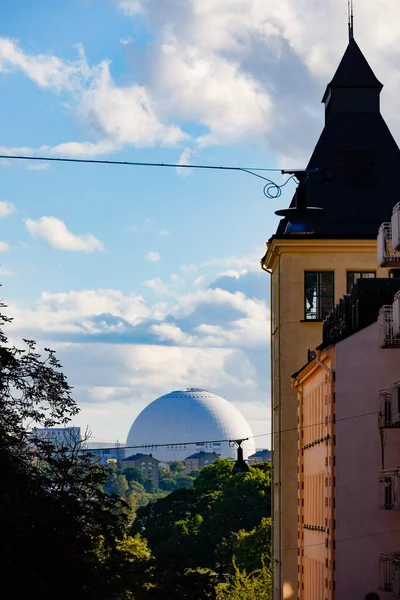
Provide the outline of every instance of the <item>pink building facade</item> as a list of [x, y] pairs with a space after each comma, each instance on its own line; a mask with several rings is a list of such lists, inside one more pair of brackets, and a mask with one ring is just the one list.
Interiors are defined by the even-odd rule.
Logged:
[[[298, 396], [299, 451], [298, 488], [298, 597], [303, 600], [363, 600], [368, 592], [378, 593], [381, 599], [400, 597], [400, 338], [394, 339], [390, 321], [385, 316], [390, 307], [385, 306], [377, 320], [371, 319], [371, 303], [374, 297], [367, 293], [358, 308], [357, 317], [351, 316], [359, 325], [352, 330], [343, 315], [332, 318], [333, 343], [324, 342], [309, 362], [293, 376], [293, 384]], [[390, 283], [384, 292], [385, 298], [395, 283]], [[376, 282], [366, 286], [385, 286]], [[381, 289], [374, 300], [379, 303]], [[367, 316], [363, 323], [363, 309]]]
[[[380, 334], [378, 321], [344, 340], [336, 344], [336, 480], [335, 484], [336, 506], [336, 593], [338, 599], [363, 598], [368, 591], [378, 592], [381, 598], [400, 597], [400, 589], [395, 589], [398, 585], [390, 558], [391, 553], [400, 552], [400, 511], [383, 502], [384, 486], [381, 476], [382, 469], [390, 471], [400, 465], [400, 429], [395, 427], [381, 428], [381, 390], [385, 388], [393, 390], [395, 382], [400, 379], [400, 348], [381, 348], [379, 342]], [[384, 560], [385, 555], [389, 557], [389, 561]]]

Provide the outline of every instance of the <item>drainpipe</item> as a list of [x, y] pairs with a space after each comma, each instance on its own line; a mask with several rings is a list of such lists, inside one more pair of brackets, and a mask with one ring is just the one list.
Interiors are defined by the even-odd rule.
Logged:
[[[331, 493], [331, 511], [330, 509], [331, 521], [330, 533], [331, 541], [330, 555], [331, 567], [331, 575], [333, 574], [334, 556], [333, 540], [334, 520], [334, 504], [332, 490], [333, 492], [334, 471], [333, 450], [334, 428], [333, 409], [334, 379], [334, 375], [335, 371], [327, 366], [320, 359], [321, 351], [316, 349], [314, 350], [316, 357], [316, 363], [329, 373], [330, 379], [330, 398], [331, 402], [330, 417], [330, 425], [329, 432], [331, 443], [331, 458], [330, 475], [332, 484]], [[332, 583], [330, 597], [334, 598], [333, 587], [333, 580]], [[328, 469], [329, 467], [329, 460], [328, 462]]]
[[[278, 561], [279, 580], [278, 587], [281, 593], [282, 574], [281, 572], [282, 556], [281, 537], [282, 533], [281, 514], [281, 506], [279, 506], [278, 516], [279, 526], [278, 524], [279, 536], [279, 558], [275, 559], [274, 545], [275, 523], [275, 472], [274, 457], [276, 450], [274, 442], [274, 436], [275, 432], [274, 425], [274, 417], [273, 394], [271, 393], [271, 450], [272, 454], [271, 467], [271, 517], [272, 515], [271, 535], [273, 555], [274, 562], [272, 566], [272, 598], [275, 598], [275, 566]], [[265, 264], [265, 260], [269, 250], [273, 254], [278, 257], [278, 270], [280, 274], [280, 254], [267, 249], [266, 255], [260, 260], [262, 270], [271, 276], [270, 283], [270, 303], [272, 300], [272, 271], [267, 268]], [[273, 343], [272, 318], [270, 324], [271, 351], [270, 354], [270, 366], [271, 376], [274, 372], [273, 363], [272, 341]], [[278, 450], [279, 460], [279, 469], [278, 473], [279, 481], [278, 485], [281, 486], [281, 440], [279, 435], [279, 446]], [[281, 400], [280, 383], [279, 384], [279, 426], [281, 429], [281, 411], [280, 404]], [[280, 325], [280, 290], [279, 288], [278, 301], [279, 306], [278, 321]], [[271, 392], [273, 384], [273, 377], [271, 377]], [[280, 361], [279, 359], [278, 367], [280, 375]], [[281, 501], [281, 489], [279, 492], [279, 498]]]

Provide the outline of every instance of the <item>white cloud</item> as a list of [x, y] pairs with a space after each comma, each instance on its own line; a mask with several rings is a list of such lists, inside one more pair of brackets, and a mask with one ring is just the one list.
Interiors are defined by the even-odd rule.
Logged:
[[70, 94], [72, 100], [70, 106], [77, 117], [89, 128], [96, 130], [100, 137], [99, 141], [70, 141], [51, 146], [45, 145], [38, 148], [2, 148], [2, 154], [44, 154], [83, 157], [92, 157], [116, 151], [126, 145], [149, 146], [156, 145], [174, 145], [188, 137], [176, 125], [162, 122], [158, 113], [156, 104], [149, 89], [144, 86], [133, 84], [125, 86], [117, 86], [112, 78], [108, 62], [104, 61], [92, 67], [87, 64], [82, 45], [78, 45], [78, 59], [74, 61], [65, 61], [53, 55], [28, 55], [13, 41], [7, 38], [0, 38], [0, 72], [4, 73], [13, 69], [19, 69], [40, 87], [48, 88], [58, 93]]
[[206, 278], [203, 274], [195, 279], [194, 284], [197, 287], [204, 287], [206, 280]]
[[171, 274], [171, 281], [176, 284], [180, 285], [184, 285], [185, 283], [184, 279], [179, 275], [175, 273]]
[[16, 210], [15, 206], [12, 203], [8, 201], [0, 201], [0, 218], [8, 216], [14, 213]]
[[[125, 440], [131, 424], [142, 409], [150, 402], [169, 391], [191, 386], [204, 388], [220, 394], [233, 402], [242, 413], [253, 421], [254, 433], [263, 433], [268, 427], [269, 414], [265, 391], [259, 389], [254, 381], [255, 374], [244, 353], [240, 350], [206, 348], [139, 346], [100, 344], [69, 344], [58, 347], [58, 353], [67, 373], [71, 374], [69, 379], [82, 410], [76, 423], [84, 427], [88, 422], [97, 439]], [[246, 400], [250, 389], [252, 401]]]
[[[197, 346], [259, 347], [266, 346], [268, 342], [268, 334], [269, 312], [264, 302], [253, 298], [247, 298], [242, 292], [232, 293], [218, 288], [212, 289], [200, 290], [194, 293], [181, 296], [177, 304], [171, 311], [171, 315], [178, 320], [182, 319], [186, 320], [194, 315], [199, 311], [204, 320], [193, 328], [190, 335], [185, 343], [192, 345], [195, 338]], [[154, 331], [161, 332], [166, 339], [170, 335], [175, 342], [177, 333], [176, 329], [168, 329], [163, 326], [161, 331], [156, 324]], [[230, 320], [227, 315], [224, 320], [220, 316], [217, 323], [207, 323], [207, 318], [213, 318], [213, 314], [222, 314], [228, 315], [232, 312], [233, 316]]]
[[9, 244], [3, 241], [0, 241], [0, 252], [8, 252], [10, 251], [10, 247]]
[[167, 285], [158, 277], [157, 278], [150, 280], [144, 281], [144, 285], [151, 289], [155, 292], [159, 294], [164, 295], [170, 294], [170, 291]]
[[54, 217], [43, 216], [38, 220], [27, 219], [25, 223], [28, 231], [32, 237], [40, 237], [46, 240], [52, 248], [59, 250], [91, 252], [104, 250], [103, 243], [92, 234], [76, 235], [69, 231], [64, 222]]
[[[281, 166], [301, 165], [308, 159], [322, 123], [324, 112], [317, 106], [324, 88], [333, 75], [347, 44], [347, 26], [345, 12], [338, 10], [336, 0], [282, 0], [278, 3], [274, 0], [194, 0], [187, 2], [148, 0], [121, 0], [117, 3], [128, 14], [143, 13], [153, 38], [148, 76], [152, 90], [163, 113], [205, 125], [209, 130], [197, 140], [200, 144], [231, 143], [243, 138], [258, 138], [277, 154]], [[399, 53], [400, 34], [397, 24], [400, 14], [400, 6], [397, 0], [385, 0], [385, 11], [376, 0], [364, 0], [362, 10], [356, 14], [356, 38], [379, 79], [386, 84], [382, 98], [384, 113], [391, 118], [391, 128], [400, 135], [400, 97], [398, 93], [400, 82]], [[374, 22], [374, 35], [369, 34]], [[289, 135], [291, 142], [288, 152]]]
[[142, 12], [143, 8], [142, 7], [142, 1], [140, 0], [114, 0], [114, 1], [125, 13], [129, 15], [133, 15], [139, 12]]
[[158, 262], [160, 259], [160, 254], [157, 252], [150, 251], [146, 254], [145, 258], [147, 261], [152, 262]]
[[30, 56], [25, 54], [16, 43], [9, 39], [2, 37], [0, 40], [0, 71], [6, 72], [12, 69], [20, 69], [33, 81], [41, 87], [47, 88], [51, 88], [59, 92], [64, 89], [75, 90], [81, 85], [82, 78], [86, 78], [91, 74], [85, 58], [82, 45], [78, 45], [78, 59], [75, 61], [66, 62], [55, 56], [49, 55], [36, 55]]
[[178, 127], [173, 125], [165, 125], [159, 120], [154, 103], [149, 92], [145, 87], [137, 85], [122, 87], [116, 86], [111, 76], [108, 63], [103, 62], [96, 72], [91, 88], [84, 91], [79, 111], [84, 120], [91, 123], [106, 139], [111, 139], [116, 145], [132, 144], [140, 146], [149, 146], [157, 144], [166, 145], [173, 145], [181, 141], [186, 137]]
[[[130, 424], [140, 411], [151, 401], [170, 390], [193, 386], [205, 388], [220, 394], [233, 402], [251, 422], [256, 434], [268, 428], [267, 379], [265, 371], [268, 366], [268, 310], [262, 302], [248, 298], [242, 293], [230, 293], [220, 289], [204, 290], [174, 298], [170, 294], [168, 304], [164, 302], [149, 306], [139, 294], [125, 295], [116, 289], [94, 289], [64, 293], [43, 293], [31, 308], [9, 303], [8, 314], [15, 318], [8, 328], [13, 342], [18, 344], [16, 336], [39, 340], [39, 345], [55, 348], [74, 389], [74, 394], [82, 409], [77, 424], [84, 426], [88, 423], [97, 438], [125, 440]], [[147, 287], [156, 288], [163, 280], [146, 281]], [[124, 343], [103, 343], [117, 339]]]
[[204, 260], [200, 267], [206, 267], [215, 266], [226, 267], [229, 269], [241, 269], [258, 270], [260, 267], [260, 257], [263, 250], [257, 248], [257, 251], [249, 255], [245, 256], [237, 257], [235, 256], [219, 258], [212, 258], [205, 261]]
[[160, 235], [166, 237], [170, 236], [170, 232], [169, 231], [165, 229], [161, 229], [159, 232]]
[[[89, 334], [118, 332], [126, 329], [126, 323], [132, 326], [136, 325], [149, 316], [151, 312], [142, 296], [133, 294], [124, 296], [121, 291], [110, 289], [98, 289], [96, 290], [73, 291], [66, 293], [56, 293], [42, 292], [39, 299], [33, 307], [29, 309], [23, 308], [15, 304], [11, 304], [8, 313], [14, 317], [12, 328], [22, 332], [27, 331], [32, 332], [41, 337], [50, 333], [76, 333]], [[108, 319], [107, 315], [113, 317]]]
[[27, 170], [36, 171], [42, 171], [46, 170], [50, 167], [50, 163], [48, 162], [38, 162], [40, 163], [36, 163], [28, 164], [26, 167]]
[[228, 60], [223, 57], [203, 52], [201, 48], [189, 45], [184, 46], [175, 39], [161, 46], [156, 80], [160, 91], [165, 95], [165, 101], [168, 111], [183, 118], [201, 122], [209, 128], [209, 133], [198, 137], [199, 145], [207, 145], [211, 143], [229, 143], [244, 137], [260, 136], [269, 130], [271, 101], [267, 90], [249, 74], [242, 72], [238, 62]]
[[[194, 148], [186, 147], [181, 154], [178, 160], [178, 164], [181, 165], [187, 165], [190, 163], [190, 159], [194, 156], [195, 152]], [[191, 171], [192, 170], [186, 167], [177, 167], [176, 171], [178, 175], [182, 176], [183, 177], [187, 176]]]
[[4, 277], [13, 276], [15, 273], [12, 271], [8, 269], [0, 267], [0, 277]]

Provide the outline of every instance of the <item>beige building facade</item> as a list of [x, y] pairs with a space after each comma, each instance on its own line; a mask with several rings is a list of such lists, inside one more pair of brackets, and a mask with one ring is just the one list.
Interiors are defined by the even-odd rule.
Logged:
[[[311, 352], [320, 344], [323, 320], [343, 295], [349, 292], [354, 281], [365, 278], [388, 277], [388, 271], [377, 267], [377, 233], [382, 221], [389, 221], [395, 199], [400, 197], [400, 182], [395, 161], [384, 160], [389, 156], [400, 157], [400, 151], [380, 112], [380, 95], [382, 87], [351, 34], [348, 46], [336, 72], [323, 97], [325, 112], [325, 125], [306, 169], [307, 173], [297, 174], [300, 182], [289, 209], [277, 212], [283, 217], [267, 245], [267, 252], [262, 261], [262, 268], [271, 274], [271, 400], [273, 488], [272, 493], [273, 539], [273, 580], [274, 600], [298, 598], [298, 419], [296, 394], [291, 385], [291, 375], [307, 362]], [[321, 568], [311, 555], [306, 569], [311, 571]], [[320, 487], [319, 478], [308, 481], [307, 485]], [[324, 578], [324, 587], [329, 593], [329, 579]], [[316, 537], [320, 532], [314, 529], [309, 534]], [[311, 211], [305, 207], [316, 207], [321, 210]]]

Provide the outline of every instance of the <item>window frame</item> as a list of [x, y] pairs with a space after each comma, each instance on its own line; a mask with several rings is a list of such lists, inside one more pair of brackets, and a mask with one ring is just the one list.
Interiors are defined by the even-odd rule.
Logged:
[[304, 315], [303, 322], [323, 322], [326, 315], [322, 314], [323, 302], [322, 303], [323, 298], [322, 293], [318, 294], [318, 297], [320, 300], [319, 304], [321, 305], [318, 309], [317, 318], [310, 318], [309, 313], [307, 313], [307, 274], [315, 274], [319, 276], [319, 281], [318, 285], [320, 289], [322, 286], [322, 276], [328, 274], [332, 276], [332, 283], [331, 281], [332, 289], [331, 297], [332, 301], [332, 311], [335, 304], [335, 270], [331, 269], [332, 270], [305, 270], [304, 273]]
[[[359, 274], [360, 276], [356, 278], [359, 279], [376, 279], [377, 277], [377, 271], [375, 270], [346, 270], [346, 294], [350, 294], [351, 290], [351, 288], [354, 284], [356, 280], [353, 275]], [[349, 275], [352, 274], [353, 276], [353, 281], [349, 290]], [[369, 274], [374, 274], [374, 277], [365, 277], [366, 274], [371, 275]]]

